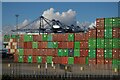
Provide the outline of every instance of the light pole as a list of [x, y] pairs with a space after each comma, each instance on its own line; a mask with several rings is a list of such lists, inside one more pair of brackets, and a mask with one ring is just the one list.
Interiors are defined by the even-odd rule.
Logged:
[[18, 19], [19, 15], [18, 14], [14, 15], [16, 16], [16, 30], [18, 30]]

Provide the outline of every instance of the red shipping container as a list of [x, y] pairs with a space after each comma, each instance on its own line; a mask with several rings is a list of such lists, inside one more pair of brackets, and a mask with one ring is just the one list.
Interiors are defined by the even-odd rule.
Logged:
[[88, 48], [88, 41], [81, 41], [80, 44], [80, 48]]
[[24, 35], [18, 35], [20, 36], [19, 41], [20, 42], [24, 42]]
[[112, 34], [113, 38], [120, 38], [120, 37], [119, 34], [120, 36], [119, 29], [120, 28], [113, 28], [112, 30]]
[[56, 64], [60, 64], [60, 59], [59, 58], [61, 57], [53, 57], [53, 63]]
[[37, 61], [37, 57], [36, 56], [32, 56], [33, 63], [36, 63]]
[[56, 49], [52, 49], [52, 52], [53, 56], [57, 56], [57, 54], [58, 50]]
[[85, 35], [85, 40], [87, 40], [88, 42], [89, 37], [88, 32], [83, 34]]
[[14, 62], [18, 62], [18, 55], [14, 54]]
[[46, 49], [47, 53], [47, 56], [53, 56], [57, 53], [54, 53], [54, 49]]
[[24, 42], [17, 42], [17, 44], [19, 47], [20, 48], [24, 48]]
[[38, 45], [39, 50], [41, 48], [47, 48], [47, 44], [49, 43], [46, 42], [39, 42]]
[[74, 43], [72, 42], [67, 42], [67, 48], [74, 48]]
[[97, 49], [97, 59], [104, 59], [104, 49]]
[[74, 57], [74, 64], [85, 64], [86, 60], [86, 57]]
[[40, 49], [40, 54], [43, 56], [47, 56], [47, 49]]
[[104, 59], [97, 59], [97, 64], [104, 64]]
[[44, 56], [42, 56], [42, 63], [45, 64], [46, 62], [46, 57]]
[[24, 63], [27, 63], [28, 61], [28, 56], [24, 56], [23, 61], [24, 59]]
[[88, 55], [88, 51], [90, 50], [86, 49], [80, 49], [80, 56], [83, 57], [87, 57]]
[[63, 32], [62, 36], [62, 38], [63, 36], [62, 41], [68, 41], [68, 33], [66, 33], [64, 34]]
[[36, 56], [42, 55], [40, 53], [40, 50], [38, 49], [33, 49], [33, 54], [31, 55]]
[[67, 48], [67, 42], [58, 42], [58, 48]]
[[95, 65], [96, 63], [96, 59], [94, 58], [89, 58], [89, 64]]
[[60, 57], [60, 61], [62, 62], [59, 63], [64, 64], [68, 64], [68, 57]]
[[24, 49], [32, 49], [32, 42], [24, 42]]
[[53, 34], [52, 37], [53, 41], [58, 41], [57, 34]]
[[32, 55], [33, 54], [33, 50], [31, 49], [24, 49], [24, 54], [25, 56]]
[[33, 41], [42, 41], [42, 35], [40, 34], [38, 35], [33, 35]]
[[96, 19], [96, 28], [104, 28], [104, 18], [98, 18], [100, 19]]
[[105, 59], [105, 64], [112, 64], [112, 59]]
[[96, 38], [96, 29], [90, 29], [88, 33], [89, 38]]
[[113, 55], [113, 59], [120, 59], [120, 49], [113, 49], [112, 51]]
[[97, 31], [97, 38], [104, 38], [104, 28], [98, 28]]
[[80, 41], [85, 40], [84, 33], [75, 33], [75, 41]]

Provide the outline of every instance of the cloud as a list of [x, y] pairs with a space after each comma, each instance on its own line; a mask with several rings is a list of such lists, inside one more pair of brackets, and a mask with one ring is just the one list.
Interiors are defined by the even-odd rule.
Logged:
[[72, 24], [76, 25], [76, 11], [74, 11], [71, 9], [68, 10], [68, 11], [60, 13], [61, 12], [55, 12], [54, 8], [51, 8], [43, 12], [42, 17], [43, 15], [46, 19], [47, 18], [51, 20], [54, 19], [58, 20], [63, 23], [67, 25], [72, 25]]

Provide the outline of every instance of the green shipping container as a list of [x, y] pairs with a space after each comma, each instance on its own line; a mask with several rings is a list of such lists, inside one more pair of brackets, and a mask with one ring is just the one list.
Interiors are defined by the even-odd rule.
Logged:
[[68, 57], [68, 64], [74, 64], [74, 57]]
[[23, 62], [23, 56], [19, 56], [18, 58], [18, 62]]
[[105, 28], [111, 28], [112, 26], [112, 18], [105, 18]]
[[79, 49], [80, 47], [80, 42], [74, 42], [74, 47], [75, 49]]
[[52, 63], [52, 56], [47, 56], [47, 61], [48, 65], [50, 63]]
[[32, 42], [32, 48], [38, 48], [38, 42]]
[[62, 49], [58, 49], [58, 56], [63, 56], [63, 50]]
[[118, 27], [120, 27], [120, 18], [118, 18]]
[[79, 57], [80, 55], [80, 49], [74, 49], [74, 57]]
[[10, 39], [12, 37], [9, 35], [4, 35], [4, 39]]
[[24, 49], [18, 49], [17, 48], [19, 55], [24, 55]]
[[112, 39], [105, 39], [105, 48], [108, 49], [112, 49]]
[[104, 57], [107, 58], [112, 58], [112, 50], [110, 49], [105, 49], [104, 52]]
[[120, 27], [118, 26], [119, 24], [119, 18], [114, 18], [112, 19], [113, 23], [113, 27]]
[[24, 37], [24, 42], [28, 42], [33, 41], [33, 37], [34, 36], [25, 34]]
[[53, 42], [53, 48], [58, 48], [58, 42]]
[[53, 48], [53, 42], [48, 42], [48, 48]]
[[97, 38], [97, 48], [104, 48], [104, 39], [102, 38]]
[[119, 42], [119, 38], [113, 38], [113, 48], [120, 48]]
[[48, 41], [52, 41], [52, 34], [48, 34], [47, 37], [48, 35]]
[[112, 62], [113, 65], [118, 65], [118, 62], [120, 61], [113, 59]]
[[47, 41], [48, 39], [47, 34], [42, 34], [42, 41]]
[[96, 48], [96, 39], [94, 38], [90, 38], [88, 42], [88, 45], [90, 49], [92, 48]]
[[119, 66], [117, 65], [112, 65], [112, 69], [116, 69], [114, 68], [119, 69]]
[[68, 36], [68, 41], [74, 41], [74, 34], [69, 33]]
[[38, 63], [42, 63], [42, 57], [41, 56], [37, 56], [37, 61]]
[[105, 28], [104, 37], [107, 38], [112, 38], [112, 28]]
[[28, 56], [28, 63], [32, 63], [32, 56]]
[[64, 49], [63, 52], [63, 56], [68, 56], [68, 49]]
[[89, 60], [87, 56], [86, 59], [86, 64], [89, 64]]
[[96, 50], [94, 49], [89, 49], [89, 58], [96, 58]]

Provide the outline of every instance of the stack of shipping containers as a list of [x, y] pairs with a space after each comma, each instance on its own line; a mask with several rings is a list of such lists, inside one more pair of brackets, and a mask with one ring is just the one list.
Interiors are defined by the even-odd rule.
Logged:
[[4, 36], [4, 40], [9, 42], [9, 45], [5, 48], [9, 49], [9, 52], [14, 54], [14, 60], [15, 62], [34, 63], [46, 63], [51, 64], [52, 62], [55, 64], [61, 64], [70, 65], [77, 64], [81, 64], [88, 65], [86, 64], [93, 65], [107, 65], [105, 64], [112, 65], [113, 70], [115, 68], [119, 69], [118, 68], [119, 63], [120, 65], [120, 42], [119, 37], [120, 39], [120, 18], [100, 18], [96, 19], [96, 27], [95, 29], [91, 29], [87, 32], [85, 33], [79, 32], [81, 33], [44, 33], [37, 35], [28, 34], [18, 35], [6, 35]]

